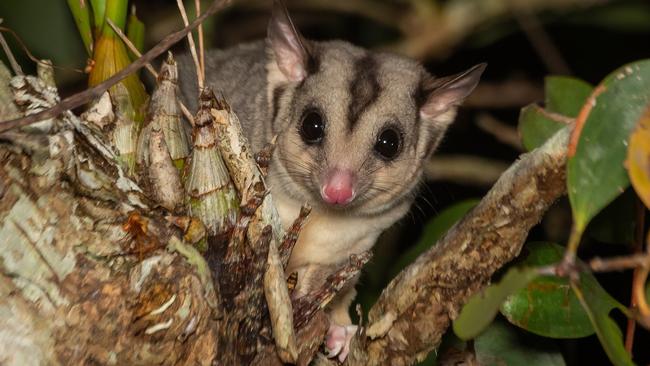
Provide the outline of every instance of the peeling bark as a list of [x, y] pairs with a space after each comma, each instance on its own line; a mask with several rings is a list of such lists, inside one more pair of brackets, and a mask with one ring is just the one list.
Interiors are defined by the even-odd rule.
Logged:
[[[49, 155], [62, 139], [74, 145], [80, 137], [69, 131], [65, 131], [29, 152], [20, 142], [33, 140], [34, 136], [23, 134], [12, 135], [12, 144], [4, 142], [0, 147], [3, 164], [0, 170], [0, 186], [2, 222], [0, 233], [2, 239], [0, 303], [4, 318], [19, 322], [21, 331], [15, 331], [13, 322], [2, 322], [0, 337], [7, 348], [0, 351], [4, 363], [18, 365], [95, 363], [209, 365], [215, 350], [214, 324], [208, 304], [216, 295], [205, 291], [197, 269], [181, 256], [165, 250], [157, 250], [146, 258], [124, 254], [122, 245], [132, 240], [144, 245], [151, 237], [133, 238], [121, 226], [128, 216], [124, 206], [111, 201], [79, 196], [62, 171], [63, 163]], [[158, 237], [171, 237], [168, 228], [148, 225], [147, 232]], [[24, 345], [17, 349], [9, 347], [14, 343]], [[23, 340], [15, 339], [22, 334]]]

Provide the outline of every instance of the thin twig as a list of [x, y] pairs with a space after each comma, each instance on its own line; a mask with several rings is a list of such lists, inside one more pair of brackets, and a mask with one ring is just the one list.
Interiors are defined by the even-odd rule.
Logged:
[[596, 100], [598, 96], [608, 89], [604, 84], [600, 84], [594, 89], [581, 109], [575, 121], [575, 126], [572, 132], [569, 143], [567, 153], [567, 157], [572, 158], [575, 154], [579, 138], [583, 128], [590, 113], [592, 108], [596, 105]]
[[[122, 31], [119, 27], [118, 27], [107, 17], [106, 20], [110, 26], [127, 46], [131, 52], [140, 58], [142, 55], [132, 42], [128, 38]], [[182, 102], [183, 101], [178, 100], [179, 107], [187, 120], [193, 125], [194, 121], [193, 117], [189, 110]], [[146, 63], [145, 67], [158, 82], [158, 74], [150, 63]]]
[[[650, 271], [650, 265], [645, 266], [645, 267], [638, 269], [633, 282], [633, 296], [636, 301], [638, 310], [642, 317], [646, 319], [646, 323], [650, 323], [650, 307], [647, 302], [645, 288], [646, 281]], [[639, 198], [637, 200], [637, 206], [639, 218], [637, 225], [637, 236], [643, 237], [643, 230], [645, 226], [645, 207]], [[650, 234], [649, 232], [646, 242], [646, 248], [645, 255], [650, 257]]]
[[[636, 328], [636, 319], [632, 318], [627, 318], [627, 324], [625, 338], [625, 349], [628, 353], [628, 354], [632, 355], [632, 353], [634, 342], [634, 336]], [[634, 290], [631, 296], [631, 301], [630, 306], [633, 310], [637, 306], [634, 294]], [[638, 268], [634, 270], [633, 281], [633, 290], [634, 288], [634, 284], [636, 280], [639, 269]]]
[[617, 271], [642, 267], [650, 267], [650, 254], [642, 253], [625, 256], [615, 257], [604, 259], [598, 257], [591, 260], [588, 265], [593, 272], [606, 272]]
[[480, 109], [509, 108], [519, 108], [538, 100], [542, 100], [544, 96], [543, 88], [533, 81], [517, 77], [512, 77], [498, 82], [481, 82], [467, 99], [463, 103], [464, 107]]
[[631, 255], [614, 257], [604, 259], [599, 257], [594, 258], [585, 265], [575, 265], [567, 270], [566, 263], [563, 261], [548, 265], [537, 267], [536, 270], [540, 275], [554, 275], [562, 277], [571, 277], [577, 275], [582, 271], [601, 272], [607, 272], [620, 271], [638, 268], [650, 268], [650, 254], [644, 253], [631, 254]]
[[57, 105], [38, 113], [33, 114], [20, 118], [0, 122], [0, 133], [15, 128], [21, 127], [46, 119], [53, 118], [67, 110], [73, 109], [82, 105], [94, 98], [98, 98], [108, 89], [139, 69], [164, 52], [170, 47], [184, 38], [190, 32], [208, 17], [216, 12], [226, 5], [232, 0], [215, 0], [204, 14], [197, 18], [188, 26], [167, 36], [160, 42], [141, 57], [122, 70], [103, 82], [93, 87], [65, 99]]
[[425, 164], [424, 171], [426, 179], [433, 181], [449, 181], [461, 184], [465, 184], [482, 187], [488, 187], [495, 183], [504, 171], [508, 168], [508, 164], [504, 162], [492, 159], [488, 159], [469, 155], [435, 155]]
[[519, 151], [523, 151], [523, 148], [520, 137], [516, 129], [498, 120], [490, 115], [485, 113], [480, 113], [477, 119], [477, 124], [479, 128], [495, 137], [499, 141], [510, 146]]
[[[198, 27], [199, 49], [199, 56], [200, 68], [201, 66], [200, 72], [203, 78], [205, 78], [205, 52], [204, 39], [203, 26], [202, 24]], [[200, 8], [200, 4], [201, 0], [195, 0], [196, 17], [200, 16], [201, 11]]]
[[[571, 133], [567, 147], [567, 158], [571, 158], [575, 155], [581, 132], [592, 109], [596, 104], [596, 100], [600, 94], [604, 92], [608, 88], [603, 84], [599, 84], [592, 92], [576, 117], [574, 127]], [[581, 223], [582, 227], [577, 226], [578, 221], [574, 221], [566, 250], [564, 254], [563, 265], [559, 269], [559, 273], [571, 272], [575, 266], [575, 262], [577, 255], [577, 251], [580, 244], [582, 235], [585, 229], [584, 223]]]
[[[648, 270], [643, 268], [635, 268], [632, 278], [632, 290], [630, 302], [630, 308], [633, 310], [639, 308], [639, 302], [644, 303], [640, 306], [648, 308], [645, 302], [645, 292], [641, 290], [641, 295], [640, 299], [638, 289], [640, 284], [642, 290], [648, 273]], [[645, 219], [645, 207], [642, 201], [637, 197], [635, 198], [636, 214], [636, 220], [633, 249], [634, 253], [641, 253], [643, 250]], [[634, 337], [636, 326], [636, 320], [632, 318], [628, 318], [625, 340], [625, 348], [631, 356], [634, 343]]]
[[81, 69], [70, 67], [63, 67], [48, 63], [35, 57], [30, 51], [25, 43], [15, 31], [9, 28], [0, 26], [0, 32], [6, 32], [10, 34], [18, 44], [28, 58], [33, 62], [42, 66], [51, 67], [55, 69], [62, 70], [70, 70], [79, 73], [83, 74], [85, 72]]
[[183, 104], [181, 100], [179, 98], [178, 103], [181, 110], [181, 111], [185, 117], [192, 126], [194, 126], [194, 118], [192, 114], [187, 107]]
[[547, 109], [536, 106], [538, 108], [538, 112], [544, 116], [556, 122], [566, 124], [571, 124], [575, 122], [575, 119], [564, 115], [559, 113], [548, 111]]
[[[117, 34], [129, 49], [130, 51], [138, 57], [142, 57], [142, 55], [139, 51], [131, 41], [124, 33], [120, 28], [116, 26], [110, 18], [106, 17], [105, 19], [114, 32]], [[147, 63], [144, 66], [157, 80], [158, 74], [150, 63]]]
[[[201, 72], [201, 66], [197, 55], [196, 46], [193, 37], [192, 32], [189, 32], [187, 35], [190, 51], [192, 57], [197, 71], [197, 81], [199, 90], [202, 90], [204, 85], [203, 80], [203, 76]], [[185, 8], [183, 4], [182, 0], [177, 0], [177, 5], [179, 9], [182, 18], [185, 26], [189, 25], [189, 22]]]
[[[1, 32], [0, 33], [0, 43], [15, 74], [20, 76], [24, 75], [24, 74], [20, 66], [17, 62], [10, 48]], [[2, 23], [2, 19], [0, 17], [0, 24]]]
[[300, 297], [293, 300], [294, 318], [294, 324], [297, 329], [301, 328], [309, 322], [318, 309], [323, 309], [342, 288], [353, 278], [360, 272], [362, 267], [371, 259], [372, 254], [369, 250], [356, 255], [351, 255], [348, 263], [346, 263], [329, 276], [319, 288], [312, 290], [308, 293]]
[[[646, 293], [644, 289], [650, 271], [650, 267], [646, 267], [637, 271], [636, 285], [633, 289], [633, 295], [637, 303], [637, 307], [641, 316], [638, 320], [640, 324], [644, 326], [646, 329], [650, 329], [650, 307], [647, 302]], [[643, 211], [643, 216], [639, 222], [637, 222], [637, 233], [643, 235], [643, 231], [645, 227], [645, 208], [640, 199], [637, 199], [637, 203], [639, 204], [638, 209]], [[650, 257], [650, 232], [646, 239], [646, 248], [645, 253]]]

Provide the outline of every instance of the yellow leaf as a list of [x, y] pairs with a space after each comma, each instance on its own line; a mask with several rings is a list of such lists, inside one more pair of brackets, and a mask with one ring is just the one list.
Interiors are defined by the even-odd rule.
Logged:
[[630, 137], [626, 164], [628, 169], [628, 173], [633, 187], [646, 206], [650, 208], [650, 105], [639, 119], [636, 127]]
[[[107, 35], [101, 35], [96, 41], [93, 58], [95, 61], [95, 65], [89, 76], [89, 86], [94, 86], [106, 80], [127, 66], [131, 63], [126, 48], [121, 40], [115, 36]], [[143, 85], [135, 73], [121, 81], [128, 91], [132, 106], [135, 112], [134, 120], [141, 121], [143, 116], [143, 109], [147, 99], [147, 95]], [[115, 87], [110, 89], [113, 93]]]

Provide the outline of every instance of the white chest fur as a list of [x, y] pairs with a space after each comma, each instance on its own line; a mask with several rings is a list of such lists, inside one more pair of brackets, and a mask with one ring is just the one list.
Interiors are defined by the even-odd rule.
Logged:
[[[352, 254], [359, 254], [370, 249], [375, 243], [380, 233], [390, 226], [398, 219], [402, 217], [408, 206], [386, 214], [370, 217], [361, 217], [348, 214], [344, 212], [328, 212], [313, 210], [302, 230], [292, 253], [287, 271], [289, 273], [302, 267], [310, 265], [336, 265], [347, 261]], [[298, 215], [301, 206], [291, 199], [275, 194], [274, 199], [285, 229], [289, 227]]]

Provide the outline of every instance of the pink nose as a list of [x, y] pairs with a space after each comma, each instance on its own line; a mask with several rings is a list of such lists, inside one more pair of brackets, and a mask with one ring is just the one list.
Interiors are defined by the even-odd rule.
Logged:
[[353, 200], [355, 194], [353, 186], [355, 178], [351, 172], [342, 170], [334, 169], [329, 175], [321, 189], [321, 195], [324, 201], [329, 204], [345, 205]]

